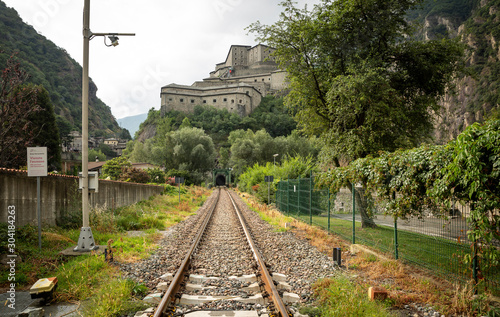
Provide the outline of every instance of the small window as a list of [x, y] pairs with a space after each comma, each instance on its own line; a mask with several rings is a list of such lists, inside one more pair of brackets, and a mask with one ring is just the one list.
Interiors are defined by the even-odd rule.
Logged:
[[239, 100], [239, 103], [242, 103], [242, 100]]
[[213, 103], [216, 103], [216, 99], [213, 99]]
[[236, 101], [233, 99], [232, 98], [231, 103], [234, 103]]
[[203, 100], [203, 104], [206, 104], [207, 101], [205, 100]]
[[168, 101], [173, 101], [173, 99], [172, 98], [168, 98]]
[[195, 100], [193, 99], [191, 99], [191, 103], [194, 104]]
[[264, 77], [262, 80], [263, 81], [265, 81]]
[[257, 79], [255, 79], [254, 82], [257, 82]]
[[227, 98], [224, 98], [223, 101], [226, 102], [227, 102]]
[[246, 91], [247, 96], [249, 93], [249, 91]]
[[184, 99], [182, 98], [180, 98], [180, 102], [184, 102]]

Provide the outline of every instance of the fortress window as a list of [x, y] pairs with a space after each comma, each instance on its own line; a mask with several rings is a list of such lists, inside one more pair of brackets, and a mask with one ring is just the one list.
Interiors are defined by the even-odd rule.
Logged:
[[227, 102], [227, 98], [224, 98], [223, 101], [226, 102]]
[[172, 101], [174, 100], [170, 97], [169, 99], [168, 97], [168, 101]]
[[240, 105], [242, 102], [242, 100], [239, 100]]
[[213, 99], [213, 103], [216, 103], [216, 99]]
[[195, 100], [193, 99], [191, 99], [191, 103], [194, 104]]
[[236, 101], [233, 99], [232, 98], [231, 103], [234, 103]]
[[184, 99], [182, 98], [180, 98], [180, 102], [184, 102]]
[[257, 82], [257, 79], [255, 79], [254, 82]]
[[205, 105], [207, 101], [205, 100], [203, 100], [203, 102]]
[[265, 81], [264, 77], [262, 80], [263, 81]]
[[249, 95], [249, 91], [246, 91], [246, 94]]

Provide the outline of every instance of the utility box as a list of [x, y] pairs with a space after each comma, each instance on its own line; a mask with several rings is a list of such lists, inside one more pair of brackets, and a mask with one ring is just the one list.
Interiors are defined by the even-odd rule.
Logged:
[[[98, 177], [98, 172], [95, 172], [91, 171], [93, 172], [88, 172], [88, 181], [89, 191], [91, 191], [97, 193], [98, 191], [99, 180]], [[82, 173], [81, 171], [79, 174], [79, 190], [81, 191], [83, 186], [83, 182]]]
[[53, 294], [57, 287], [57, 281], [58, 283], [57, 277], [51, 277], [53, 278], [49, 278], [39, 279], [30, 289], [30, 295], [32, 299], [40, 298], [44, 298], [46, 300], [51, 298]]

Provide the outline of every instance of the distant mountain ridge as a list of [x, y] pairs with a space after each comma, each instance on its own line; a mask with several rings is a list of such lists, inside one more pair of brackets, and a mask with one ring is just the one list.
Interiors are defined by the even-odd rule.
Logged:
[[130, 116], [119, 119], [117, 119], [117, 121], [121, 128], [127, 129], [133, 137], [138, 130], [139, 130], [140, 124], [146, 120], [148, 116], [148, 112], [143, 114], [136, 115], [134, 116]]
[[[59, 47], [39, 33], [31, 26], [23, 22], [21, 18], [15, 9], [7, 7], [5, 3], [0, 0], [0, 70], [5, 67], [7, 59], [13, 54], [24, 70], [30, 74], [30, 82], [44, 86], [47, 90], [54, 106], [57, 122], [62, 135], [72, 130], [81, 131], [81, 122], [82, 114], [81, 106], [82, 68], [64, 49]], [[95, 136], [113, 136], [118, 134], [121, 130], [109, 107], [96, 96], [97, 86], [90, 80], [89, 95], [89, 134]]]

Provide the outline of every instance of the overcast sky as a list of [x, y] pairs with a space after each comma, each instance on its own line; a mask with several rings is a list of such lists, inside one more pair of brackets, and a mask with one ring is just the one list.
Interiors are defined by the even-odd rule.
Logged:
[[[254, 34], [247, 35], [246, 27], [258, 20], [265, 24], [271, 24], [278, 20], [281, 9], [279, 0], [107, 0], [91, 1], [90, 10], [90, 30], [95, 33], [136, 33], [136, 37], [120, 37], [119, 45], [115, 47], [105, 47], [103, 37], [95, 37], [90, 44], [90, 76], [99, 88], [97, 95], [111, 108], [114, 116], [120, 118], [145, 113], [152, 107], [160, 109], [160, 88], [171, 83], [190, 85], [195, 81], [208, 77], [216, 64], [224, 61], [231, 45], [256, 45]], [[65, 49], [76, 61], [82, 64], [83, 48], [82, 28], [83, 16], [83, 0], [3, 0], [8, 6], [16, 9], [22, 19], [58, 46]], [[300, 8], [307, 3], [310, 7], [320, 0], [298, 0]]]

